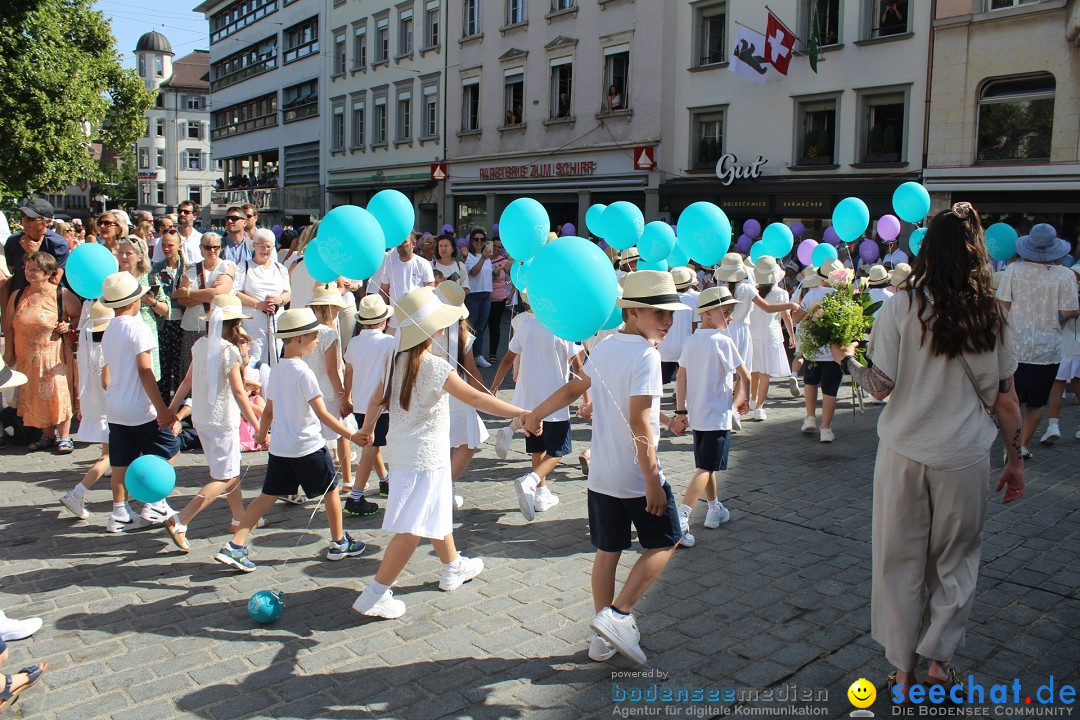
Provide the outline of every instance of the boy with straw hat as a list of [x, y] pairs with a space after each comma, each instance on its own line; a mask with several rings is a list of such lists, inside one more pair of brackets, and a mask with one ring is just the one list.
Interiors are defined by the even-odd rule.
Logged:
[[[589, 658], [598, 661], [608, 660], [617, 650], [639, 664], [646, 662], [632, 610], [669, 561], [680, 538], [679, 518], [672, 492], [657, 464], [656, 451], [661, 422], [675, 433], [686, 431], [686, 417], [668, 417], [659, 411], [662, 392], [660, 357], [654, 345], [663, 340], [672, 324], [674, 312], [691, 309], [680, 301], [671, 273], [656, 271], [637, 271], [624, 278], [623, 295], [615, 304], [623, 310], [623, 329], [600, 342], [591, 354], [582, 377], [574, 378], [525, 416], [525, 429], [533, 434], [540, 431], [543, 419], [592, 388], [593, 416], [593, 438], [588, 480], [588, 509], [591, 540], [596, 550], [592, 573], [592, 585], [595, 614], [590, 625], [597, 634], [590, 643]], [[616, 574], [621, 553], [631, 547], [631, 525], [644, 549], [616, 597]]]

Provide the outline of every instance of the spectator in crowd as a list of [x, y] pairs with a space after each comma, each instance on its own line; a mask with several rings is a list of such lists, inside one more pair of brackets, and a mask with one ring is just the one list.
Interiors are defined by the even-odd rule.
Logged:
[[115, 254], [120, 239], [128, 235], [129, 227], [127, 216], [119, 211], [106, 211], [99, 215], [96, 222], [97, 236], [97, 241], [105, 246]]

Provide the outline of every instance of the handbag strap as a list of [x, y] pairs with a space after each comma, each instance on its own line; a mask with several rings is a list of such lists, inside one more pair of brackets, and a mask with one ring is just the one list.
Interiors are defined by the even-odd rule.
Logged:
[[992, 409], [985, 401], [982, 396], [975, 378], [974, 374], [964, 356], [961, 353], [958, 357], [970, 382], [975, 390], [976, 394], [983, 409], [991, 418], [997, 427], [998, 423], [996, 416], [994, 416]]

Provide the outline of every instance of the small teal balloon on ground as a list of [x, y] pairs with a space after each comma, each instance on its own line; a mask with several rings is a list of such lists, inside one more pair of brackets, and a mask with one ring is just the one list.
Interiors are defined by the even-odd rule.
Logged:
[[1013, 227], [1005, 223], [999, 222], [991, 225], [985, 229], [985, 240], [990, 256], [996, 260], [1005, 261], [1012, 259], [1016, 253], [1016, 243], [1019, 235]]
[[814, 248], [811, 254], [811, 261], [814, 267], [819, 267], [830, 259], [838, 259], [838, 254], [836, 248], [826, 243], [821, 243]]
[[927, 228], [917, 228], [910, 236], [908, 240], [909, 248], [913, 256], [918, 256], [922, 242], [927, 232]]
[[894, 192], [892, 199], [893, 208], [897, 217], [907, 222], [914, 223], [922, 221], [929, 212], [931, 204], [930, 196], [926, 188], [919, 183], [912, 181], [901, 184]]
[[104, 280], [108, 275], [118, 272], [118, 264], [116, 258], [108, 248], [99, 243], [82, 243], [69, 254], [65, 269], [66, 277], [72, 289], [82, 298], [93, 299], [100, 297]]
[[146, 503], [158, 502], [166, 498], [174, 488], [176, 479], [175, 470], [165, 459], [155, 455], [144, 455], [131, 462], [125, 475], [125, 483], [128, 493], [137, 500]]
[[265, 590], [261, 590], [252, 595], [247, 604], [247, 611], [252, 620], [261, 624], [271, 623], [280, 617], [284, 608], [284, 598], [283, 593]]

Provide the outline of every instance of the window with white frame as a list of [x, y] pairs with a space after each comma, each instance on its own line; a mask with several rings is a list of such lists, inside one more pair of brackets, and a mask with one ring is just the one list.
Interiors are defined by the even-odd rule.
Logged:
[[197, 149], [188, 149], [180, 151], [180, 167], [184, 170], [191, 170], [196, 171], [208, 169], [208, 165], [207, 154]]
[[334, 32], [333, 43], [334, 50], [333, 55], [332, 76], [344, 75], [346, 70], [346, 39], [344, 29]]
[[515, 126], [524, 123], [523, 99], [524, 79], [524, 68], [519, 67], [504, 71], [504, 119], [502, 126]]
[[629, 89], [629, 44], [604, 49], [605, 69], [604, 98], [602, 106], [604, 111], [613, 112], [628, 109], [630, 106], [628, 93]]
[[861, 147], [858, 155], [861, 163], [882, 163], [899, 162], [903, 160], [906, 122], [906, 95], [903, 91], [880, 94], [864, 94], [861, 98], [861, 125], [860, 129]]
[[909, 9], [909, 0], [869, 0], [870, 38], [886, 37], [910, 32]]
[[412, 55], [413, 51], [414, 34], [413, 13], [412, 7], [399, 12], [398, 47], [398, 56]]
[[156, 200], [157, 204], [161, 205], [165, 205], [165, 188], [164, 184], [160, 183], [156, 183]]
[[140, 191], [141, 204], [146, 205], [150, 204], [151, 201], [152, 183], [147, 182], [143, 183], [139, 183]]
[[553, 0], [552, 5], [552, 11], [568, 10], [573, 8], [575, 5], [575, 0]]
[[191, 139], [199, 140], [203, 139], [203, 123], [196, 121], [189, 121], [186, 126], [186, 138]]
[[284, 55], [283, 60], [285, 64], [319, 53], [319, 39], [318, 16], [303, 21], [289, 28], [284, 31]]
[[421, 138], [434, 138], [438, 136], [438, 120], [439, 88], [437, 84], [433, 83], [424, 86], [422, 90], [423, 96], [423, 113], [421, 133]]
[[1044, 0], [987, 0], [988, 10], [990, 11], [1016, 7], [1023, 5], [1039, 3]]
[[146, 77], [146, 59], [145, 55], [140, 54], [138, 57], [138, 74], [142, 77]]
[[841, 0], [802, 0], [800, 11], [803, 48], [807, 46], [816, 26], [819, 38], [819, 48], [840, 43], [840, 22]]
[[345, 148], [345, 114], [344, 99], [335, 102], [332, 108], [331, 129], [331, 151], [343, 151]]
[[724, 122], [725, 112], [723, 108], [707, 108], [691, 111], [691, 132], [690, 167], [696, 170], [712, 170], [724, 151]]
[[187, 199], [196, 205], [196, 207], [201, 206], [202, 202], [202, 188], [198, 185], [188, 185], [188, 195]]
[[979, 97], [977, 141], [977, 163], [1049, 161], [1051, 152], [1056, 83], [1054, 76], [1048, 73], [992, 79], [983, 84]]
[[572, 117], [573, 103], [573, 59], [569, 57], [554, 59], [550, 61], [550, 110], [549, 114], [551, 119], [563, 119]]
[[399, 88], [397, 92], [396, 133], [396, 142], [409, 142], [412, 138], [412, 94], [411, 90], [403, 90]]
[[164, 77], [164, 58], [161, 56], [155, 56], [155, 73], [157, 77]]
[[387, 96], [384, 94], [374, 98], [374, 118], [372, 142], [372, 146], [385, 146], [387, 143], [387, 124], [388, 120], [387, 109]]
[[[160, 168], [165, 168], [165, 150], [162, 148], [155, 148], [155, 167]], [[183, 163], [180, 164], [183, 166]]]
[[373, 64], [388, 63], [389, 55], [389, 20], [386, 16], [376, 21], [375, 52], [375, 56]]
[[205, 96], [199, 95], [190, 95], [185, 98], [186, 110], [200, 111], [205, 109]]
[[520, 24], [527, 21], [526, 6], [526, 0], [506, 0], [506, 25], [513, 25]]
[[148, 148], [139, 148], [138, 153], [138, 163], [139, 169], [149, 169], [150, 165], [150, 154]]
[[367, 63], [367, 31], [366, 24], [354, 27], [353, 50], [353, 70], [364, 69]]
[[467, 37], [480, 34], [481, 30], [481, 0], [464, 0], [463, 6], [464, 12], [463, 31], [463, 35]]
[[366, 130], [365, 103], [363, 99], [354, 99], [352, 105], [352, 127], [351, 146], [354, 148], [363, 148]]
[[480, 86], [478, 77], [463, 82], [462, 95], [462, 132], [476, 131], [480, 129], [479, 120]]
[[797, 136], [798, 147], [796, 155], [798, 165], [834, 165], [834, 151], [836, 139], [836, 125], [837, 103], [835, 98], [817, 100], [801, 101], [797, 103]]
[[439, 4], [440, 0], [428, 0], [425, 6], [424, 27], [424, 48], [432, 48], [440, 45], [440, 8]]
[[701, 67], [726, 61], [726, 26], [727, 20], [726, 3], [718, 3], [695, 7], [695, 24], [696, 32], [693, 62], [693, 67]]
[[163, 118], [157, 118], [154, 120], [155, 130], [155, 135], [158, 137], [165, 137], [165, 122]]

